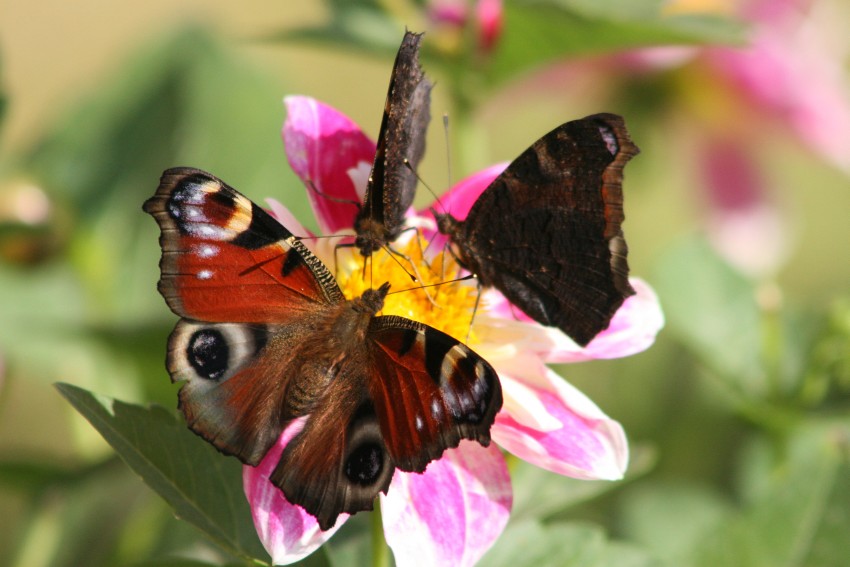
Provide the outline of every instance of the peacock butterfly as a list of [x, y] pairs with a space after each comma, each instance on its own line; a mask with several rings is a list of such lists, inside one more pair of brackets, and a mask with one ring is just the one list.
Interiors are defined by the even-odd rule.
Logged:
[[432, 85], [422, 71], [418, 57], [422, 35], [406, 31], [397, 55], [392, 72], [378, 139], [376, 154], [368, 181], [364, 201], [357, 214], [353, 224], [356, 234], [354, 245], [366, 256], [395, 240], [404, 229], [405, 214], [413, 202], [417, 181], [415, 173], [425, 149], [425, 135], [430, 117], [430, 93]]
[[430, 462], [465, 438], [489, 445], [489, 430], [502, 403], [501, 385], [492, 366], [465, 345], [432, 327], [398, 316], [378, 316], [390, 284], [366, 291], [361, 297], [347, 301], [331, 273], [298, 239], [258, 206], [214, 176], [196, 169], [178, 168], [165, 171], [155, 195], [143, 205], [159, 224], [162, 253], [158, 288], [170, 309], [181, 317], [168, 341], [167, 368], [173, 381], [185, 382], [179, 392], [179, 407], [192, 430], [226, 454], [235, 456], [248, 465], [257, 465], [289, 422], [307, 415], [303, 428], [287, 445], [270, 479], [288, 499], [316, 517], [323, 531], [333, 526], [339, 514], [371, 509], [376, 495], [387, 490], [395, 469], [421, 473]]
[[611, 318], [627, 297], [635, 293], [628, 281], [627, 247], [621, 228], [624, 219], [622, 185], [624, 165], [640, 151], [632, 142], [621, 117], [613, 114], [597, 114], [563, 124], [539, 139], [510, 164], [480, 195], [463, 221], [433, 211], [440, 232], [448, 236], [453, 252], [461, 264], [478, 277], [481, 286], [493, 286], [530, 317], [545, 325], [558, 327], [583, 347], [609, 325]]

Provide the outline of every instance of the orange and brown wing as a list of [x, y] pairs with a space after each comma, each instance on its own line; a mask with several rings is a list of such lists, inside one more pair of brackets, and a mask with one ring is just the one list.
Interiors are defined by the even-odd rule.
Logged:
[[156, 194], [144, 204], [144, 210], [155, 218], [161, 229], [160, 241], [162, 249], [160, 291], [173, 312], [185, 318], [209, 322], [284, 323], [295, 321], [315, 309], [317, 304], [337, 303], [343, 299], [335, 280], [322, 263], [284, 227], [261, 208], [217, 178], [200, 170], [176, 167], [164, 172]]

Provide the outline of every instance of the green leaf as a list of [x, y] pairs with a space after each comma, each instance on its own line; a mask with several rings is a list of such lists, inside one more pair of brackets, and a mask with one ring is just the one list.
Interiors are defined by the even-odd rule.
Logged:
[[[825, 567], [840, 564], [850, 555], [850, 540], [847, 536], [847, 527], [850, 522], [850, 463], [850, 421], [808, 424], [796, 431], [787, 447], [780, 451], [765, 444], [760, 454], [772, 455], [772, 459], [757, 459], [758, 467], [747, 474], [750, 478], [744, 497], [748, 503], [736, 517], [723, 522], [706, 536], [693, 550], [692, 563], [695, 567], [708, 566], [717, 567], [745, 565], [756, 567]], [[762, 482], [752, 480], [757, 474]]]
[[673, 333], [696, 354], [702, 363], [720, 374], [748, 394], [761, 397], [767, 393], [766, 378], [760, 355], [762, 348], [760, 311], [757, 305], [753, 286], [718, 257], [702, 238], [685, 238], [666, 252], [659, 263], [655, 284], [659, 295], [663, 300], [668, 330]]
[[303, 186], [287, 166], [279, 133], [283, 117], [281, 98], [285, 91], [222, 47], [211, 32], [191, 26], [152, 45], [123, 63], [118, 73], [99, 84], [100, 88], [74, 107], [36, 146], [20, 157], [14, 167], [43, 185], [68, 228], [61, 238], [78, 273], [93, 320], [107, 324], [163, 317], [167, 311], [155, 290], [159, 251], [155, 222], [141, 211], [141, 203], [153, 194], [163, 170], [180, 164], [210, 170], [259, 202], [266, 197], [277, 197], [309, 226], [312, 219]]
[[671, 565], [687, 565], [686, 559], [707, 531], [714, 529], [731, 516], [734, 510], [731, 504], [706, 487], [689, 483], [656, 481], [637, 485], [625, 495], [622, 507], [622, 524], [626, 530], [625, 535]]
[[[623, 482], [579, 480], [556, 474], [523, 461], [516, 459], [511, 467], [511, 480], [514, 492], [513, 507], [510, 517], [515, 520], [535, 519], [547, 520], [572, 507], [598, 497], [622, 486]], [[651, 450], [644, 447], [632, 447], [629, 468], [627, 472], [627, 481], [643, 475], [654, 465], [654, 457]]]
[[66, 384], [57, 384], [57, 389], [98, 431], [125, 461], [146, 483], [169, 503], [179, 517], [195, 525], [228, 551], [247, 558], [267, 557], [254, 531], [248, 505], [242, 490], [241, 465], [236, 459], [224, 457], [211, 446], [192, 433], [170, 413], [159, 407], [144, 408], [93, 394], [80, 388]]
[[133, 563], [132, 567], [244, 567], [244, 564], [232, 563], [223, 564], [221, 563], [208, 563], [203, 561], [175, 558], [163, 559], [159, 560], [145, 561], [138, 563]]
[[741, 27], [729, 21], [707, 16], [666, 16], [661, 13], [662, 5], [654, 0], [592, 2], [525, 0], [505, 3], [505, 26], [495, 52], [487, 67], [487, 74], [492, 81], [500, 82], [548, 62], [584, 55], [668, 44], [692, 44], [737, 42], [741, 40]]
[[601, 528], [587, 524], [575, 523], [558, 523], [544, 524], [529, 520], [511, 522], [494, 546], [482, 559], [479, 565], [483, 567], [513, 567], [517, 565], [532, 565], [536, 567], [586, 567], [590, 566], [607, 567], [648, 567], [659, 564], [635, 548], [608, 541]]

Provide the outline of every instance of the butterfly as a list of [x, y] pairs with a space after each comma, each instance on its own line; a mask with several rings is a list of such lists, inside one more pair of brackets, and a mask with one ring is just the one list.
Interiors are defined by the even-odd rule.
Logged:
[[405, 32], [392, 72], [379, 134], [375, 160], [369, 177], [363, 204], [358, 211], [353, 224], [356, 234], [354, 245], [365, 257], [396, 240], [405, 227], [405, 214], [413, 202], [417, 181], [415, 172], [425, 151], [425, 135], [430, 117], [430, 94], [432, 85], [422, 71], [418, 58], [422, 34]]
[[316, 517], [323, 531], [333, 526], [339, 514], [371, 509], [378, 493], [387, 491], [394, 471], [422, 472], [430, 462], [465, 438], [489, 445], [489, 430], [503, 401], [498, 375], [484, 359], [449, 335], [424, 324], [398, 316], [378, 316], [389, 289], [388, 283], [348, 301], [327, 268], [291, 233], [257, 205], [211, 174], [195, 169], [179, 168], [165, 170], [156, 193], [142, 207], [159, 223], [162, 254], [158, 288], [170, 309], [181, 318], [168, 339], [167, 368], [173, 382], [185, 382], [178, 394], [179, 406], [191, 430], [223, 452], [255, 467], [289, 423], [306, 415], [303, 429], [288, 443], [270, 479], [291, 503], [298, 504]]
[[624, 219], [622, 185], [624, 165], [639, 151], [630, 138], [622, 118], [612, 114], [597, 114], [563, 124], [539, 139], [510, 164], [480, 195], [463, 221], [434, 211], [439, 231], [448, 236], [452, 251], [460, 263], [478, 278], [480, 286], [497, 288], [512, 304], [543, 325], [558, 327], [580, 345], [585, 346], [601, 331], [607, 328], [613, 315], [627, 297], [635, 293], [628, 281], [627, 247], [621, 228]]

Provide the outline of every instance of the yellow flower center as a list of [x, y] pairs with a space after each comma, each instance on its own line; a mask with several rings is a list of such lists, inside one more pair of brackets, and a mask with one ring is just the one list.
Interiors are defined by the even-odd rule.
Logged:
[[408, 257], [392, 255], [383, 249], [376, 252], [367, 261], [353, 248], [338, 248], [339, 267], [337, 278], [340, 287], [347, 298], [359, 297], [365, 290], [376, 287], [388, 281], [391, 286], [381, 314], [402, 316], [436, 328], [461, 341], [474, 342], [474, 337], [470, 327], [478, 291], [476, 285], [468, 280], [458, 281], [460, 268], [450, 253], [440, 252], [426, 261], [423, 254], [428, 244], [423, 238], [416, 236], [406, 244], [394, 243], [393, 248]]

